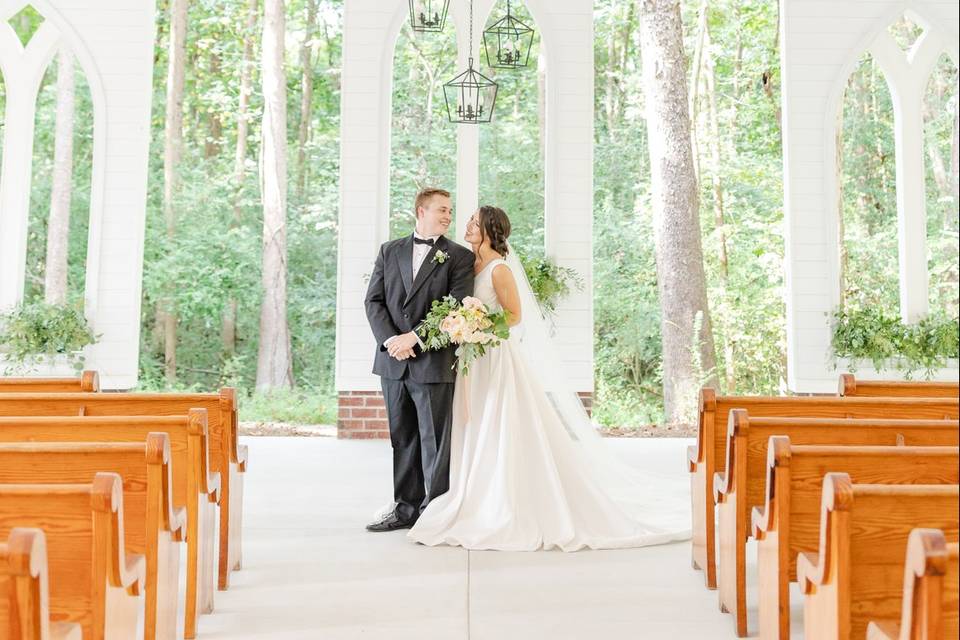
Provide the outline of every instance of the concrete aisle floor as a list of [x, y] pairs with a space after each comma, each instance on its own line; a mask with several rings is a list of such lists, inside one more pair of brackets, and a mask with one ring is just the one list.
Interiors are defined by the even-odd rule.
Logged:
[[[293, 639], [502, 640], [734, 639], [733, 620], [718, 611], [716, 592], [705, 590], [701, 572], [690, 569], [688, 542], [632, 550], [528, 553], [468, 552], [458, 548], [427, 548], [407, 541], [404, 533], [368, 534], [363, 527], [391, 495], [391, 460], [389, 443], [318, 438], [246, 438], [251, 458], [245, 486], [244, 569], [234, 574], [230, 591], [217, 593], [216, 612], [200, 619], [200, 640]], [[683, 439], [623, 440], [612, 443], [629, 462], [683, 477], [684, 448], [693, 441]]]

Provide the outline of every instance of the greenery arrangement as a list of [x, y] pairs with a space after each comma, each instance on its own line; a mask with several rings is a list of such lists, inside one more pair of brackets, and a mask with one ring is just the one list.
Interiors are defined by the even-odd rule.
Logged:
[[960, 331], [957, 318], [943, 315], [930, 316], [913, 325], [905, 325], [900, 318], [874, 305], [864, 308], [842, 309], [835, 312], [832, 345], [835, 357], [849, 359], [852, 369], [858, 360], [868, 360], [879, 372], [890, 367], [910, 376], [921, 370], [928, 374], [946, 365], [947, 359], [960, 357]]
[[582, 291], [583, 287], [583, 281], [580, 275], [573, 269], [559, 266], [545, 257], [534, 258], [522, 260], [524, 270], [534, 293], [543, 310], [549, 313], [555, 312], [558, 302], [570, 294], [572, 287]]
[[87, 346], [95, 343], [97, 339], [82, 312], [78, 308], [68, 305], [53, 305], [42, 302], [33, 302], [21, 306], [0, 320], [0, 349], [6, 352], [7, 357], [15, 363], [25, 363], [62, 355], [78, 370], [82, 368], [83, 358], [77, 353]]

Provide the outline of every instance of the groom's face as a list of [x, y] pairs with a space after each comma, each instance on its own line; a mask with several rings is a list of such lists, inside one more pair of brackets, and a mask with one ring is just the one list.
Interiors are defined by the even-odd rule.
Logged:
[[450, 198], [442, 195], [433, 195], [417, 209], [417, 230], [423, 236], [440, 236], [446, 234], [452, 221], [452, 204]]

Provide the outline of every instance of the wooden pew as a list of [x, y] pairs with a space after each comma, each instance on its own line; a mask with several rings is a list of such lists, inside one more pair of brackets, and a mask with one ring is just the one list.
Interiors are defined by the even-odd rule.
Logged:
[[840, 375], [838, 395], [844, 397], [932, 397], [957, 398], [960, 393], [960, 383], [945, 381], [873, 381], [857, 380], [853, 374], [846, 373]]
[[79, 377], [60, 378], [0, 377], [0, 393], [23, 393], [76, 392], [100, 392], [99, 377], [97, 371], [82, 371]]
[[0, 638], [7, 640], [82, 640], [80, 625], [75, 623], [50, 623], [46, 541], [42, 529], [13, 528], [5, 542], [0, 542]]
[[752, 418], [744, 409], [734, 409], [729, 416], [726, 471], [717, 473], [714, 482], [717, 510], [719, 547], [718, 574], [720, 610], [734, 614], [737, 633], [741, 638], [747, 634], [746, 600], [746, 544], [750, 529], [751, 508], [764, 504], [764, 482], [767, 476], [767, 444], [772, 436], [787, 435], [793, 444], [846, 445], [866, 446], [873, 445], [960, 445], [960, 424], [956, 421], [894, 421], [793, 418]]
[[900, 612], [905, 562], [904, 551], [910, 532], [915, 528], [941, 528], [947, 540], [957, 542], [960, 504], [960, 485], [888, 485], [854, 484], [846, 473], [827, 473], [823, 483], [818, 551], [798, 554], [797, 563], [798, 582], [805, 596], [804, 611], [805, 636], [819, 640], [847, 640], [864, 638], [869, 620], [895, 619]]
[[868, 626], [867, 640], [935, 640], [960, 637], [960, 618], [958, 612], [960, 597], [958, 582], [960, 582], [960, 543], [948, 543], [942, 531], [933, 529], [913, 529], [907, 542], [902, 608], [899, 625], [894, 621], [871, 621]]
[[[788, 436], [772, 436], [767, 447], [766, 480], [763, 505], [752, 509], [752, 534], [758, 541], [759, 603], [760, 638], [790, 640], [790, 619], [789, 582], [796, 579], [795, 559], [799, 553], [817, 550], [822, 479], [827, 472], [845, 472], [858, 484], [957, 484], [960, 480], [960, 447], [866, 446], [795, 445]], [[904, 429], [907, 444], [922, 438]], [[897, 439], [893, 433], [879, 438], [888, 441]], [[874, 428], [878, 436], [889, 428]]]
[[129, 393], [71, 394], [0, 394], [0, 416], [30, 416], [83, 415], [96, 416], [119, 415], [159, 416], [184, 415], [192, 408], [207, 408], [211, 455], [211, 469], [221, 475], [221, 488], [218, 586], [221, 590], [228, 588], [230, 571], [239, 569], [242, 563], [241, 546], [243, 478], [247, 462], [247, 448], [238, 445], [236, 393], [233, 388], [224, 388], [217, 394]]
[[716, 526], [713, 496], [714, 475], [726, 460], [726, 428], [729, 412], [735, 408], [743, 408], [756, 417], [953, 419], [960, 417], [960, 407], [956, 398], [861, 398], [805, 397], [718, 396], [712, 388], [703, 388], [700, 393], [697, 444], [687, 449], [687, 462], [691, 485], [692, 523], [692, 566], [704, 570], [707, 588], [716, 588]]
[[81, 624], [84, 640], [128, 640], [141, 638], [144, 612], [143, 586], [145, 578], [145, 561], [142, 555], [127, 553], [124, 537], [122, 480], [115, 473], [97, 473], [88, 484], [44, 485], [18, 484], [0, 485], [0, 539], [7, 537], [15, 527], [35, 527], [45, 530], [47, 542], [51, 617], [59, 621]]
[[170, 443], [166, 433], [150, 433], [143, 443], [14, 443], [0, 444], [0, 484], [80, 484], [100, 471], [117, 473], [123, 480], [125, 546], [132, 552], [144, 555], [146, 561], [144, 633], [146, 640], [176, 640], [182, 636], [177, 629], [177, 610], [180, 554], [179, 543], [185, 539], [186, 519], [185, 509], [175, 509], [173, 504]]
[[216, 578], [215, 564], [217, 548], [214, 538], [217, 520], [217, 505], [220, 500], [220, 474], [209, 471], [207, 425], [207, 410], [193, 409], [183, 416], [142, 416], [0, 417], [0, 442], [28, 442], [41, 443], [85, 441], [110, 443], [125, 442], [144, 442], [151, 432], [163, 432], [169, 437], [171, 447], [173, 501], [175, 508], [186, 508], [187, 530], [187, 551], [184, 637], [195, 638], [198, 613], [212, 612]]

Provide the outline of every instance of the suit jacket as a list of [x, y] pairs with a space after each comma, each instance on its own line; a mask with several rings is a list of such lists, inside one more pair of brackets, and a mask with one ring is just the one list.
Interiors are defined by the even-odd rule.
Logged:
[[[423, 383], [452, 383], [456, 381], [455, 361], [455, 347], [434, 351], [423, 352], [419, 346], [415, 347], [416, 357], [401, 361], [391, 357], [383, 343], [391, 337], [413, 331], [427, 315], [433, 302], [451, 294], [459, 301], [473, 293], [475, 258], [473, 252], [457, 243], [441, 237], [427, 254], [414, 280], [413, 273], [413, 234], [407, 237], [384, 243], [381, 247], [365, 298], [366, 314], [377, 343], [373, 373], [384, 378], [398, 380], [408, 377], [413, 381]], [[442, 264], [434, 258], [439, 249], [449, 256]]]

